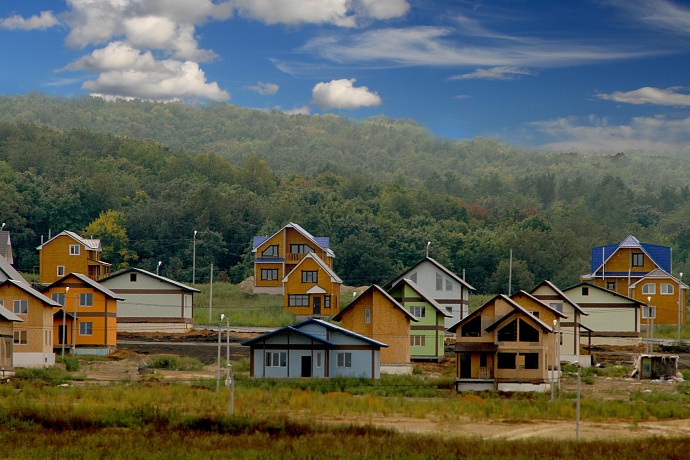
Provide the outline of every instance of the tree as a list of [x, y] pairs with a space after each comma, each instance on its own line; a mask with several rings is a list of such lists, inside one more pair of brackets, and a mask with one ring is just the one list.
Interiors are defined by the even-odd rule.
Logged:
[[112, 264], [115, 270], [129, 266], [130, 262], [136, 261], [138, 257], [136, 253], [128, 248], [129, 241], [125, 226], [125, 217], [123, 213], [110, 210], [105, 212], [101, 212], [100, 216], [86, 227], [82, 233], [87, 237], [101, 238], [102, 252], [101, 256], [103, 260]]

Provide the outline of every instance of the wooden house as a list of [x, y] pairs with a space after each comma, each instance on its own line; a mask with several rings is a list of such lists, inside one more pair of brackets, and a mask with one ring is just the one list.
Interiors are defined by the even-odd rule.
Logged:
[[254, 266], [254, 293], [287, 294], [284, 289], [283, 282], [285, 278], [307, 254], [314, 254], [320, 259], [332, 270], [335, 255], [329, 246], [329, 237], [315, 237], [297, 224], [290, 222], [271, 236], [254, 236], [252, 251], [255, 255]]
[[85, 354], [107, 355], [115, 351], [117, 342], [117, 302], [124, 299], [87, 276], [79, 273], [71, 273], [45, 287], [44, 293], [56, 302], [56, 308], [50, 313], [54, 340], [50, 344], [60, 351], [69, 345], [70, 353]]
[[590, 367], [592, 362], [591, 354], [581, 354], [582, 333], [588, 334], [591, 330], [582, 324], [582, 318], [589, 315], [579, 305], [552, 283], [548, 280], [544, 280], [531, 290], [530, 294], [551, 308], [565, 315], [563, 319], [559, 324], [560, 360], [573, 363], [579, 362], [581, 366]]
[[672, 254], [671, 247], [642, 243], [632, 236], [628, 236], [622, 243], [596, 247], [591, 250], [591, 273], [580, 276], [581, 280], [636, 300], [652, 307], [645, 310], [655, 316], [654, 322], [658, 324], [686, 324], [686, 306], [688, 286], [682, 282], [682, 274], [677, 278], [672, 275]]
[[14, 350], [13, 346], [14, 340], [14, 327], [15, 323], [20, 323], [24, 321], [12, 312], [1, 306], [0, 307], [0, 382], [14, 375]]
[[434, 259], [427, 256], [395, 278], [384, 286], [386, 290], [404, 279], [409, 279], [431, 296], [436, 303], [442, 306], [448, 315], [444, 318], [444, 325], [446, 329], [455, 324], [468, 315], [469, 309], [469, 295], [476, 290], [462, 278], [458, 276]]
[[419, 361], [426, 360], [439, 362], [444, 358], [445, 324], [445, 318], [452, 316], [427, 293], [419, 285], [408, 279], [402, 279], [388, 288], [388, 293], [409, 312], [418, 321], [410, 325], [410, 345], [411, 359]]
[[344, 328], [383, 343], [387, 343], [388, 347], [380, 351], [381, 373], [412, 374], [411, 357], [410, 332], [411, 324], [420, 321], [383, 289], [377, 285], [373, 285], [359, 295], [338, 314], [332, 319], [339, 322]]
[[23, 321], [15, 325], [13, 332], [14, 365], [18, 367], [48, 367], [55, 364], [55, 356], [52, 345], [53, 337], [53, 309], [61, 305], [32, 287], [29, 283], [22, 279], [6, 279], [0, 283], [0, 307], [4, 307]]
[[294, 325], [281, 328], [242, 343], [242, 345], [250, 347], [250, 377], [276, 378], [317, 377], [325, 378], [340, 377], [362, 377], [376, 379], [380, 378], [380, 350], [387, 345], [343, 328], [315, 318], [312, 318]]
[[0, 257], [0, 282], [10, 279], [18, 280], [27, 282], [23, 277], [11, 264], [6, 258]]
[[456, 387], [458, 391], [475, 391], [488, 390], [511, 391], [546, 391], [554, 381], [559, 359], [554, 335], [558, 328], [558, 323], [563, 315], [527, 294], [520, 297], [520, 301], [532, 297], [525, 306], [504, 295], [498, 295], [452, 327], [457, 337], [455, 351], [457, 356]]
[[294, 313], [298, 316], [326, 316], [330, 317], [337, 314], [340, 310], [340, 288], [343, 282], [328, 265], [314, 253], [307, 253], [287, 274], [282, 281], [284, 288], [284, 306], [286, 310]]
[[117, 306], [117, 332], [184, 332], [194, 327], [193, 304], [193, 294], [201, 291], [184, 284], [138, 268], [130, 267], [118, 271], [100, 280], [99, 283], [122, 299]]
[[100, 260], [101, 244], [100, 239], [85, 239], [73, 232], [64, 231], [39, 246], [39, 282], [44, 285], [53, 283], [70, 273], [82, 273], [96, 281], [110, 274], [111, 264]]

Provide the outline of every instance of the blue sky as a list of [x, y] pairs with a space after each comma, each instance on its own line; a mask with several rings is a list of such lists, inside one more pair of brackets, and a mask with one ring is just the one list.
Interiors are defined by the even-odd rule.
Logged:
[[690, 145], [690, 3], [661, 0], [498, 0], [492, 1], [368, 0], [2, 0], [0, 8], [0, 94], [23, 94], [33, 90], [56, 95], [92, 95], [160, 100], [223, 101], [242, 107], [308, 114], [336, 113], [357, 119], [377, 115], [415, 120], [436, 134], [459, 139], [490, 135], [513, 145], [550, 148], [560, 151], [685, 151]]

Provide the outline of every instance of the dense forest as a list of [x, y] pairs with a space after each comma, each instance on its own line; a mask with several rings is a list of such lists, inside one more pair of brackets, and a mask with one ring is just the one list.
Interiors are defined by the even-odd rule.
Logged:
[[621, 152], [615, 155], [553, 152], [514, 148], [493, 139], [452, 140], [436, 137], [412, 121], [379, 117], [358, 121], [335, 115], [309, 116], [245, 109], [227, 104], [196, 105], [125, 100], [110, 102], [95, 98], [55, 98], [35, 93], [22, 96], [0, 96], [0, 218], [11, 232], [19, 270], [35, 272], [40, 242], [65, 229], [103, 239], [103, 259], [117, 267], [132, 265], [153, 271], [161, 260], [160, 274], [185, 282], [191, 282], [193, 235], [196, 229], [196, 281], [207, 282], [213, 262], [216, 277], [238, 283], [252, 274], [251, 236], [273, 233], [292, 220], [318, 236], [329, 236], [336, 255], [335, 270], [348, 285], [382, 284], [423, 257], [429, 241], [429, 254], [468, 280], [481, 293], [507, 292], [510, 251], [513, 253], [512, 289], [529, 289], [539, 280], [550, 279], [563, 288], [578, 281], [578, 276], [589, 271], [590, 247], [619, 242], [630, 234], [647, 243], [672, 246], [675, 272], [690, 269], [690, 190], [687, 184], [690, 168], [684, 153], [659, 155], [647, 152]]

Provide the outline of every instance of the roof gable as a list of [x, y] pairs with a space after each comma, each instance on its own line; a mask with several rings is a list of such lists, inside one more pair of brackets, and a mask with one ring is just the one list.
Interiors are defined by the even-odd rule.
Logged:
[[133, 272], [142, 274], [160, 281], [164, 283], [170, 284], [175, 286], [185, 291], [192, 292], [201, 292], [199, 289], [188, 286], [182, 283], [176, 281], [156, 274], [139, 268], [131, 267], [126, 268], [122, 269], [115, 272], [110, 275], [99, 280], [99, 283], [103, 283], [109, 280], [121, 277], [125, 275]]
[[71, 238], [76, 242], [80, 244], [89, 250], [100, 252], [101, 250], [101, 239], [86, 239], [73, 232], [65, 230], [37, 247], [38, 250], [41, 250], [42, 248], [58, 238], [62, 236], [67, 236]]
[[290, 222], [270, 236], [253, 236], [253, 245], [252, 252], [256, 252], [262, 244], [288, 228], [293, 228], [303, 236], [323, 250], [330, 257], [335, 257], [334, 252], [329, 248], [330, 241], [329, 237], [315, 237], [299, 225], [292, 222]]
[[[643, 302], [616, 292], [615, 291], [611, 291], [588, 282], [582, 282], [565, 289], [566, 292], [572, 291], [579, 288], [586, 287], [598, 291], [607, 295], [624, 299], [636, 304], [645, 305]], [[581, 302], [586, 306], [587, 302]]]
[[307, 253], [291, 271], [283, 278], [282, 282], [287, 282], [289, 278], [294, 274], [292, 273], [297, 273], [297, 268], [301, 266], [307, 260], [314, 260], [318, 264], [321, 269], [325, 271], [334, 283], [342, 283], [342, 281], [328, 265], [319, 257], [313, 253]]
[[61, 307], [63, 306], [59, 303], [46, 296], [34, 288], [27, 282], [23, 280], [18, 280], [8, 279], [1, 283], [0, 282], [0, 287], [7, 285], [12, 285], [16, 287], [30, 295], [46, 305], [52, 307]]
[[640, 243], [634, 236], [630, 235], [620, 243], [596, 247], [591, 249], [591, 274], [597, 273], [600, 269], [605, 268], [605, 263], [612, 257], [614, 253], [620, 249], [639, 249], [647, 255], [656, 266], [668, 272], [671, 272], [672, 255], [670, 247], [644, 243]]
[[577, 303], [573, 301], [564, 293], [561, 290], [548, 280], [545, 280], [540, 283], [533, 289], [528, 293], [536, 297], [535, 292], [541, 288], [545, 287], [550, 290], [555, 294], [574, 308], [578, 313], [585, 315], [589, 315], [589, 313], [585, 312]]
[[420, 266], [426, 262], [429, 263], [449, 277], [453, 279], [460, 284], [466, 288], [472, 291], [476, 291], [477, 290], [464, 280], [456, 275], [451, 271], [434, 259], [430, 257], [426, 256], [411, 267], [395, 278], [383, 287], [387, 289], [393, 285], [397, 281], [403, 278], [409, 278], [409, 274]]
[[[408, 286], [420, 296], [422, 300], [430, 305], [437, 310], [437, 314], [438, 313], [445, 317], [452, 317], [446, 310], [418, 285], [409, 279], [403, 278], [388, 289], [388, 294], [400, 288], [404, 290], [404, 286]], [[404, 298], [404, 291], [403, 296]]]
[[679, 285], [681, 289], [688, 289], [688, 286], [681, 281], [665, 271], [661, 269], [657, 268], [647, 274], [634, 283], [629, 286], [634, 289], [638, 284], [651, 279], [669, 279], [675, 282]]
[[283, 334], [296, 333], [317, 341], [329, 347], [335, 347], [336, 343], [322, 338], [316, 335], [308, 333], [302, 330], [306, 325], [317, 325], [331, 332], [335, 332], [340, 333], [367, 343], [374, 346], [383, 347], [388, 347], [388, 345], [365, 336], [356, 333], [346, 329], [318, 319], [310, 318], [302, 322], [281, 328], [255, 338], [242, 342], [241, 345], [248, 346], [262, 342], [272, 337]]
[[379, 286], [374, 284], [367, 289], [354, 299], [333, 318], [334, 321], [340, 321], [345, 313], [355, 308], [358, 303], [368, 295], [373, 295], [374, 292], [378, 292], [391, 303], [393, 307], [399, 311], [405, 316], [410, 319], [410, 321], [418, 322], [420, 321], [408, 311], [387, 292]]
[[118, 295], [109, 289], [85, 275], [78, 273], [71, 273], [66, 275], [49, 285], [43, 289], [48, 290], [55, 286], [59, 286], [65, 283], [67, 279], [72, 277], [76, 278], [86, 285], [103, 294], [107, 297], [117, 300], [123, 301], [127, 299], [118, 297]]

